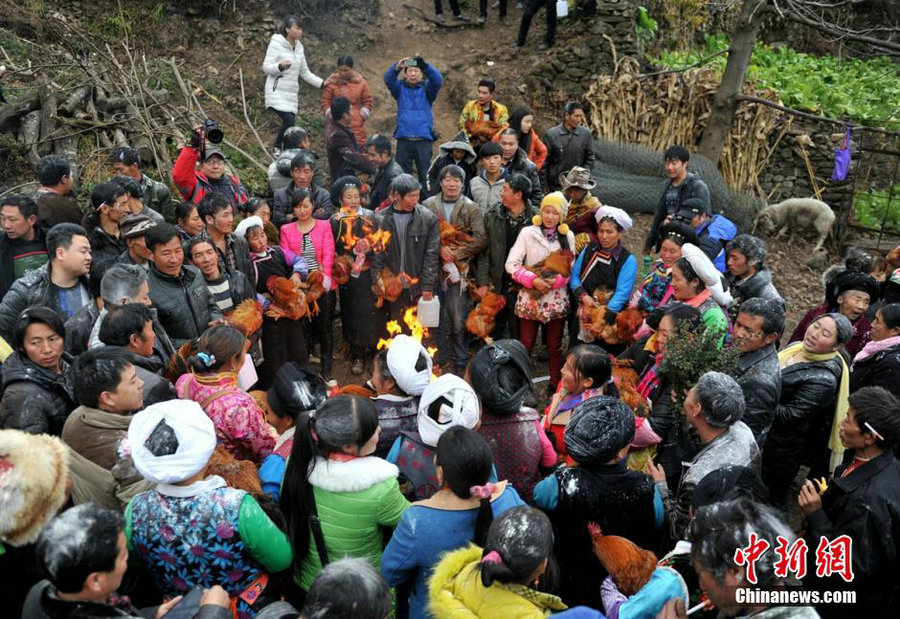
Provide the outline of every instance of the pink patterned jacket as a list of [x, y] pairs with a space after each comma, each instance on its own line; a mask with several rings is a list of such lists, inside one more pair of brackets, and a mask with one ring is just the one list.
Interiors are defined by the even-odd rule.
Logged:
[[276, 433], [266, 422], [264, 413], [251, 396], [237, 387], [236, 374], [230, 372], [210, 375], [184, 374], [176, 382], [176, 392], [179, 398], [192, 400], [200, 404], [206, 413], [214, 422], [218, 441], [237, 459], [250, 460], [258, 464], [273, 451], [276, 440]]

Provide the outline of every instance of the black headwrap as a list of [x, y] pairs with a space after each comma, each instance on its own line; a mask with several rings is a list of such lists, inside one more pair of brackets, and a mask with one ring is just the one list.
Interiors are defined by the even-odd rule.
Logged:
[[846, 269], [835, 276], [826, 291], [826, 301], [829, 308], [835, 308], [837, 305], [837, 298], [842, 294], [849, 291], [856, 290], [869, 294], [870, 302], [875, 302], [878, 298], [878, 286], [876, 280], [870, 275], [854, 269]]
[[[531, 385], [529, 356], [523, 344], [517, 340], [499, 340], [485, 347], [476, 354], [469, 365], [469, 374], [471, 383], [482, 404], [484, 411], [490, 414], [501, 415], [510, 415], [519, 411]], [[504, 366], [508, 369], [501, 371]]]
[[580, 464], [603, 463], [612, 460], [621, 449], [630, 444], [634, 437], [635, 429], [634, 415], [629, 407], [619, 399], [607, 396], [596, 396], [583, 401], [574, 411], [564, 433], [564, 444], [569, 455]]

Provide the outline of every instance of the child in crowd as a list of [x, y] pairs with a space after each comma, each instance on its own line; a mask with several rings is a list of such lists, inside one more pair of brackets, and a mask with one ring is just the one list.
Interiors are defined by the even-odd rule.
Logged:
[[495, 484], [489, 483], [492, 469], [491, 450], [486, 441], [472, 430], [457, 426], [446, 431], [438, 441], [435, 458], [435, 467], [440, 489], [430, 498], [413, 504], [404, 514], [382, 556], [381, 571], [390, 585], [397, 587], [410, 581], [412, 585], [409, 602], [411, 618], [427, 617], [427, 580], [442, 554], [464, 546], [471, 542], [483, 546], [491, 523], [496, 516], [517, 505], [524, 505], [515, 489], [506, 480]]
[[[374, 357], [371, 384], [376, 394], [372, 399], [378, 412], [380, 433], [375, 455], [379, 457], [386, 457], [395, 440], [400, 436], [401, 432], [413, 432], [417, 429], [418, 397], [407, 393], [401, 388], [391, 369], [392, 362], [396, 368], [400, 362], [397, 354], [392, 355], [391, 350], [395, 353], [401, 348], [403, 343], [395, 345], [396, 337], [387, 349], [382, 350]], [[422, 368], [427, 368], [427, 354], [420, 351], [420, 355], [416, 360], [417, 365], [421, 362]]]
[[408, 505], [397, 484], [398, 468], [373, 455], [379, 434], [377, 411], [370, 400], [354, 396], [337, 396], [327, 400], [318, 408], [314, 417], [300, 416], [293, 446], [285, 472], [280, 504], [287, 521], [287, 528], [294, 554], [294, 587], [286, 597], [297, 605], [327, 562], [348, 556], [366, 558], [377, 568], [383, 548], [382, 527], [395, 527]]

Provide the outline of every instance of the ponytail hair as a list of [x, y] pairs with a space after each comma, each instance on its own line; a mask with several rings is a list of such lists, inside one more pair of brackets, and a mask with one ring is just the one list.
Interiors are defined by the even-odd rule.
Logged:
[[436, 449], [435, 464], [442, 467], [444, 482], [456, 496], [463, 499], [479, 497], [480, 501], [473, 541], [480, 546], [484, 546], [493, 517], [491, 498], [494, 488], [493, 484], [488, 484], [493, 464], [491, 450], [487, 442], [476, 431], [460, 426], [453, 426], [443, 433], [437, 443]]
[[490, 587], [495, 581], [505, 584], [513, 583], [530, 586], [530, 577], [547, 559], [549, 568], [553, 545], [553, 535], [550, 521], [544, 513], [531, 507], [519, 506], [506, 511], [491, 524], [479, 567], [483, 586]]
[[363, 446], [374, 435], [378, 425], [378, 412], [370, 400], [356, 396], [343, 395], [328, 399], [311, 415], [300, 415], [291, 452], [285, 471], [280, 501], [280, 507], [287, 520], [287, 531], [293, 551], [294, 568], [298, 569], [309, 552], [309, 536], [308, 503], [312, 489], [309, 483], [309, 475], [315, 466], [317, 457], [326, 458], [333, 453], [339, 453], [345, 445]]
[[188, 359], [188, 364], [193, 371], [203, 373], [216, 372], [229, 361], [243, 352], [246, 341], [246, 337], [243, 332], [233, 326], [220, 324], [207, 329], [198, 340], [198, 351]]

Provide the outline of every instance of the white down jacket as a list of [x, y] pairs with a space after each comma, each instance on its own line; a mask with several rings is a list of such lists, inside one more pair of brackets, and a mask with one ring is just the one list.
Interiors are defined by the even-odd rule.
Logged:
[[[303, 46], [298, 40], [292, 49], [285, 37], [281, 34], [273, 34], [267, 49], [262, 68], [267, 76], [265, 87], [265, 107], [285, 112], [296, 113], [298, 109], [299, 78], [303, 78], [308, 84], [320, 89], [324, 80], [313, 73], [309, 68], [305, 58]], [[291, 66], [283, 71], [278, 70], [280, 62], [291, 62]]]

